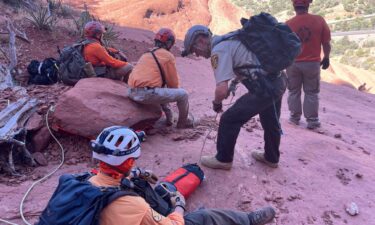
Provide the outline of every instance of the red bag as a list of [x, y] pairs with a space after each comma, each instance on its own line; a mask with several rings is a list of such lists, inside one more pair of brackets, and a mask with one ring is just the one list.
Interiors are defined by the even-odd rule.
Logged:
[[204, 178], [204, 173], [201, 169], [197, 164], [187, 164], [168, 175], [163, 181], [168, 182], [174, 185], [179, 192], [186, 198], [188, 198], [197, 188], [200, 185]]

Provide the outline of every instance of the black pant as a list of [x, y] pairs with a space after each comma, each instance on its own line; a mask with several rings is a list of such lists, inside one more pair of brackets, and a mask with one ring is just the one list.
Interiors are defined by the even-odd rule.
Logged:
[[243, 212], [231, 210], [208, 209], [202, 209], [204, 210], [199, 210], [188, 214], [184, 216], [185, 224], [186, 225], [251, 225], [249, 219], [248, 214]]
[[217, 150], [216, 158], [222, 162], [233, 162], [234, 149], [238, 135], [242, 126], [246, 123], [253, 117], [259, 113], [262, 126], [264, 130], [265, 152], [265, 159], [270, 162], [274, 163], [278, 163], [280, 154], [279, 151], [280, 139], [281, 135], [278, 121], [280, 116], [281, 102], [282, 97], [286, 89], [287, 83], [285, 72], [281, 76], [273, 80], [269, 80], [269, 84], [273, 87], [273, 97], [268, 94], [263, 95], [248, 93], [240, 97], [233, 106], [223, 113], [221, 117], [218, 131]]

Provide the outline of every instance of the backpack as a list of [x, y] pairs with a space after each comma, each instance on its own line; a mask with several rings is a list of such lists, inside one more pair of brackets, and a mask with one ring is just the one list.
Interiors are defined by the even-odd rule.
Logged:
[[77, 83], [80, 79], [88, 77], [84, 70], [86, 63], [83, 54], [83, 49], [86, 45], [95, 42], [92, 40], [83, 40], [85, 41], [78, 42], [70, 46], [65, 47], [61, 50], [62, 51], [58, 50], [60, 57], [58, 60], [60, 65], [59, 70], [59, 76], [61, 81], [65, 84], [73, 86]]
[[105, 207], [118, 198], [124, 196], [139, 196], [144, 198], [154, 210], [163, 215], [166, 216], [172, 212], [172, 207], [166, 202], [155, 192], [147, 181], [137, 178], [131, 180], [131, 182], [127, 179], [123, 179], [120, 186], [116, 187], [98, 187], [93, 185], [87, 180], [94, 175], [91, 173], [84, 173], [76, 175], [62, 175], [59, 179], [59, 183], [55, 191], [41, 215], [36, 225], [99, 225], [100, 213]]
[[50, 85], [56, 83], [58, 79], [58, 67], [56, 59], [52, 58], [46, 58], [41, 62], [34, 60], [31, 61], [27, 68], [27, 70], [30, 76], [29, 79], [28, 84], [46, 85]]
[[133, 192], [126, 191], [122, 191], [117, 187], [96, 187], [87, 180], [93, 175], [89, 173], [84, 173], [77, 175], [62, 175], [59, 179], [59, 184], [43, 212], [42, 213], [36, 225], [95, 225], [99, 225], [100, 213], [106, 206], [119, 197], [127, 195], [138, 195]]
[[256, 55], [261, 65], [252, 65], [251, 68], [260, 68], [264, 70], [269, 74], [276, 74], [285, 69], [293, 63], [295, 58], [300, 54], [301, 48], [301, 42], [297, 35], [284, 23], [280, 23], [270, 14], [262, 12], [260, 14], [253, 16], [248, 19], [242, 18], [241, 20], [242, 28], [230, 34], [226, 39], [235, 39], [240, 40], [242, 44], [246, 46], [247, 49]]

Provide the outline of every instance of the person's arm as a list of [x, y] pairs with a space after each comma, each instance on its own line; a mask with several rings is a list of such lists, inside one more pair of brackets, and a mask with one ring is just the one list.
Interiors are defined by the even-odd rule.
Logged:
[[96, 55], [97, 58], [107, 66], [109, 66], [115, 68], [119, 68], [124, 66], [127, 65], [127, 62], [126, 62], [119, 60], [116, 59], [109, 55], [109, 54], [106, 49], [102, 46], [98, 45], [95, 49]]
[[322, 44], [324, 56], [324, 58], [330, 58], [331, 46], [330, 42], [327, 42]]
[[177, 72], [175, 59], [173, 58], [167, 62], [164, 66], [164, 72], [167, 85], [168, 88], [179, 88], [179, 76]]
[[216, 103], [220, 103], [227, 97], [228, 89], [228, 84], [229, 80], [228, 80], [220, 82], [216, 85], [215, 94], [214, 102]]

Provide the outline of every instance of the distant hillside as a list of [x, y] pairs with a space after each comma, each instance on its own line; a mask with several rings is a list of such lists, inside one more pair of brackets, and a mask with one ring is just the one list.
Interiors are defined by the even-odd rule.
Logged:
[[[310, 11], [315, 14], [325, 17], [328, 21], [333, 23], [332, 27], [333, 31], [344, 31], [366, 29], [375, 29], [375, 15], [373, 17], [362, 19], [361, 16], [375, 14], [375, 0], [333, 0], [329, 1], [325, 0], [314, 0], [310, 7]], [[291, 1], [269, 0], [232, 0], [232, 2], [248, 11], [252, 14], [256, 14], [260, 12], [268, 12], [276, 16], [281, 20], [285, 20], [294, 15], [294, 13]], [[342, 20], [353, 18], [353, 20], [347, 21]]]

